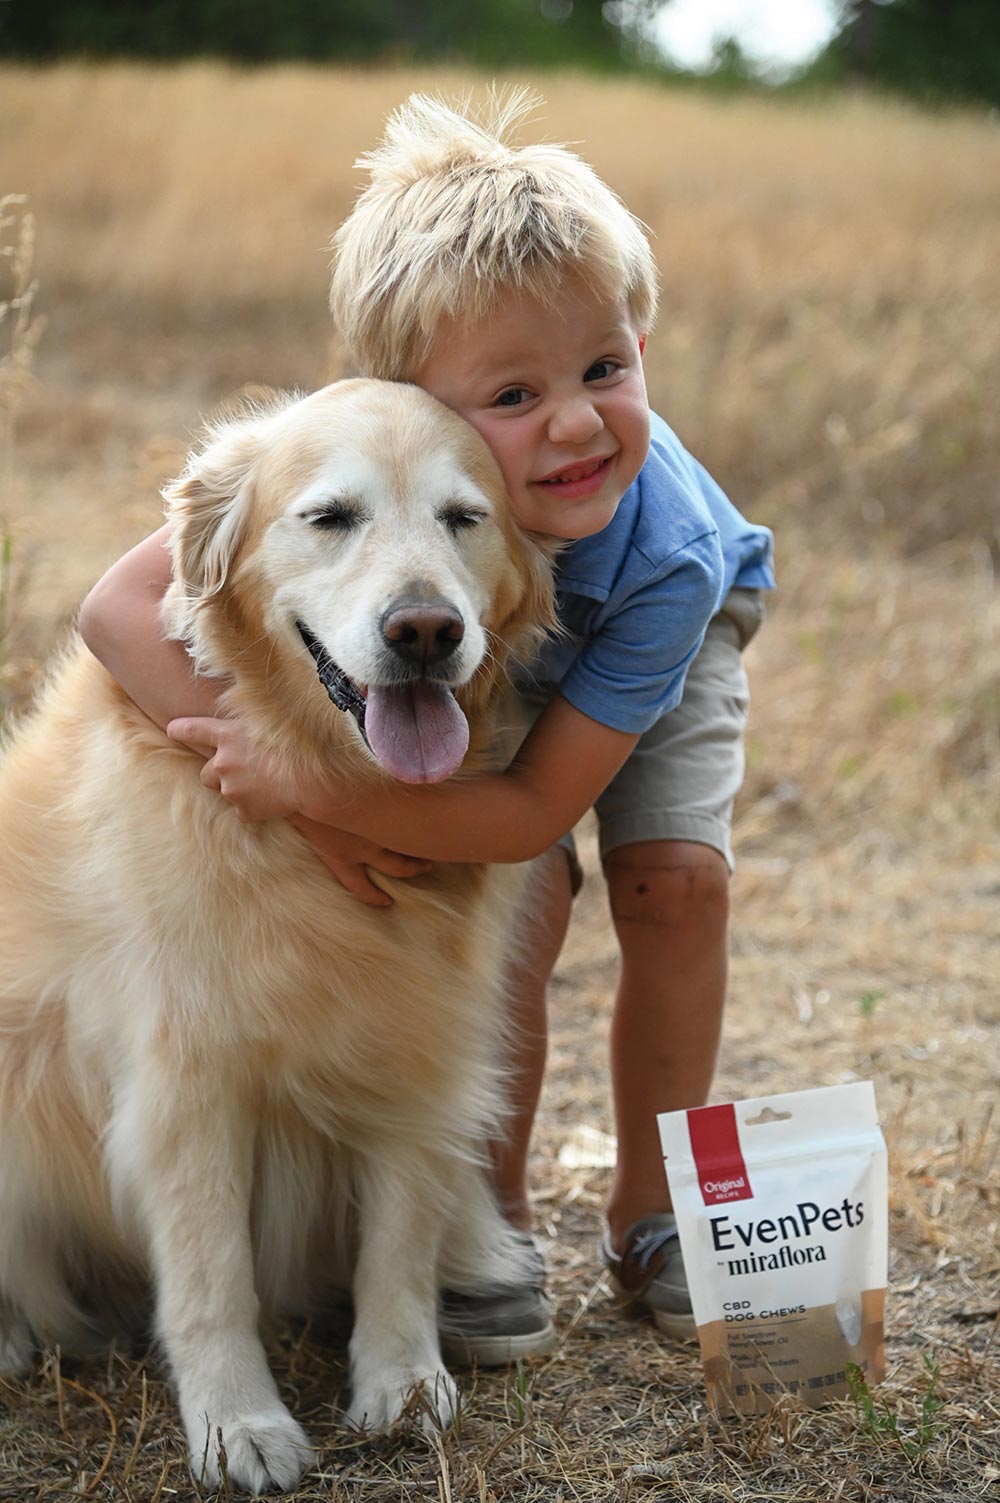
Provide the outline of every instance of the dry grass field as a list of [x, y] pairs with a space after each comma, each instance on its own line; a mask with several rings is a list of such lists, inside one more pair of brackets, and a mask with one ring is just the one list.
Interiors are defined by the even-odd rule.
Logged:
[[[360, 1446], [336, 1424], [345, 1371], [342, 1333], [278, 1332], [274, 1358], [283, 1388], [321, 1447], [321, 1464], [298, 1500], [691, 1500], [971, 1500], [1000, 1492], [1000, 1196], [997, 1127], [1000, 857], [1000, 659], [995, 565], [1000, 554], [1000, 131], [995, 120], [919, 113], [858, 98], [818, 104], [717, 100], [622, 82], [548, 76], [537, 132], [579, 147], [651, 227], [664, 276], [663, 312], [647, 356], [652, 399], [748, 514], [776, 528], [781, 587], [749, 658], [755, 695], [746, 786], [738, 810], [730, 1007], [715, 1100], [873, 1077], [892, 1157], [888, 1379], [871, 1414], [846, 1401], [816, 1413], [783, 1403], [766, 1419], [721, 1423], [706, 1414], [698, 1364], [616, 1306], [593, 1255], [607, 1168], [565, 1166], [559, 1155], [579, 1127], [610, 1128], [605, 1052], [615, 955], [589, 832], [587, 880], [553, 993], [551, 1065], [534, 1163], [538, 1224], [547, 1246], [561, 1342], [554, 1357], [514, 1373], [469, 1378], [461, 1428], [431, 1445], [400, 1437]], [[326, 242], [356, 190], [351, 160], [375, 140], [383, 113], [416, 85], [454, 91], [476, 81], [455, 74], [343, 73], [288, 68], [248, 74], [206, 65], [159, 72], [136, 68], [0, 70], [0, 193], [27, 193], [36, 222], [37, 344], [27, 385], [9, 355], [15, 312], [0, 322], [4, 431], [0, 713], [16, 716], [91, 580], [159, 520], [158, 486], [179, 467], [201, 414], [250, 384], [316, 386], [338, 370], [325, 316]], [[27, 1382], [0, 1384], [0, 1499], [215, 1500], [189, 1476], [157, 1355], [135, 1351], [72, 1369], [54, 1353]]]

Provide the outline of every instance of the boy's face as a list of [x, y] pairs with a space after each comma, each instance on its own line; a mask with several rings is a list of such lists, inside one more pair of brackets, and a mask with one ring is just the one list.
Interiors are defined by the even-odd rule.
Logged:
[[487, 442], [501, 468], [516, 520], [524, 529], [567, 540], [591, 536], [609, 525], [621, 499], [644, 463], [649, 445], [649, 410], [642, 369], [641, 339], [625, 303], [606, 303], [577, 279], [569, 279], [554, 301], [544, 303], [523, 293], [507, 292], [492, 315], [475, 325], [450, 320], [440, 328], [433, 352], [414, 376], [415, 381], [471, 423]]

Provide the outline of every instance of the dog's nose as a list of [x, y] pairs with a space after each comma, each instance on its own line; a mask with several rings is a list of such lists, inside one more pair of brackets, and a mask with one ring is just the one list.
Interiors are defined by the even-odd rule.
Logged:
[[381, 629], [384, 640], [395, 653], [408, 661], [422, 664], [442, 662], [451, 655], [464, 636], [464, 622], [460, 612], [446, 601], [395, 600], [382, 616]]

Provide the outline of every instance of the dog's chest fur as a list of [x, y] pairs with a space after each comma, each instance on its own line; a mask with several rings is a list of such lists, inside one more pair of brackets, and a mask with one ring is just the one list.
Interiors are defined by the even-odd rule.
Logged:
[[[0, 791], [12, 884], [4, 902], [15, 952], [18, 934], [38, 930], [54, 906], [61, 920], [47, 949], [49, 976], [32, 978], [32, 991], [66, 995], [69, 1030], [107, 1084], [154, 1040], [183, 1076], [209, 1069], [239, 1074], [259, 1102], [297, 1101], [316, 1117], [324, 1109], [339, 1136], [351, 1122], [438, 1113], [440, 1098], [463, 1095], [454, 1070], [495, 1072], [499, 1022], [495, 981], [522, 879], [510, 868], [436, 867], [427, 877], [394, 883], [391, 910], [370, 910], [341, 889], [303, 840], [284, 822], [242, 827], [224, 802], [201, 787], [193, 757], [175, 749], [129, 705], [97, 666], [82, 653], [62, 675], [59, 695], [39, 714], [7, 766]], [[34, 872], [28, 884], [16, 880], [18, 869]]]

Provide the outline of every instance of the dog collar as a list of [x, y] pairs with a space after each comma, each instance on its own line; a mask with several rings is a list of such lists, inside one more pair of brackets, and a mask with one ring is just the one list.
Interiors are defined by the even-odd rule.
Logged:
[[301, 621], [297, 621], [296, 626], [306, 648], [315, 662], [318, 675], [332, 702], [341, 710], [353, 715], [363, 735], [364, 729], [366, 701], [352, 681], [334, 661], [324, 646]]

